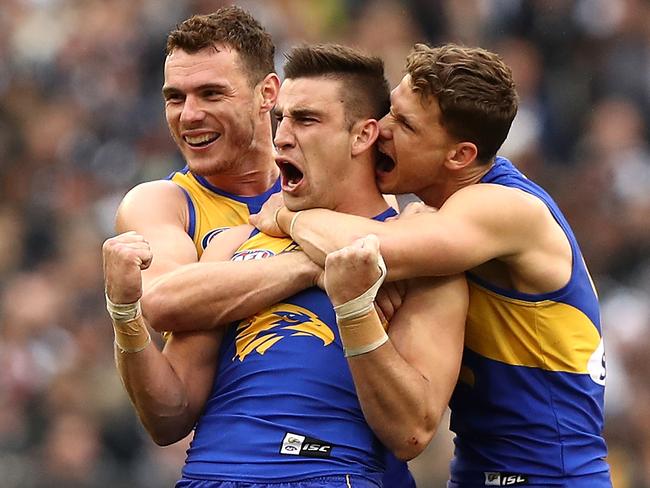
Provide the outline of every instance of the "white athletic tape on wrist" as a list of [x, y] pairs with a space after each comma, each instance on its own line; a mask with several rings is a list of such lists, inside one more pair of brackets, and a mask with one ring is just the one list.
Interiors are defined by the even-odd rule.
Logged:
[[353, 319], [367, 314], [372, 308], [378, 291], [383, 283], [387, 273], [386, 265], [380, 253], [378, 256], [378, 263], [381, 273], [375, 283], [367, 290], [359, 296], [339, 305], [334, 307], [337, 320], [344, 320]]
[[145, 349], [151, 342], [151, 337], [141, 314], [134, 319], [125, 321], [117, 321], [113, 320], [114, 336], [114, 342], [118, 349], [122, 353], [137, 353]]
[[289, 232], [289, 237], [290, 237], [295, 240], [293, 236], [294, 227], [297, 219], [300, 214], [301, 214], [302, 210], [301, 210], [297, 212], [296, 212], [294, 216], [292, 218], [290, 223]]
[[116, 321], [126, 321], [133, 320], [141, 314], [141, 307], [140, 300], [129, 304], [117, 304], [112, 302], [106, 292], [105, 294], [107, 311], [112, 319]]
[[273, 218], [274, 223], [279, 230], [282, 231], [282, 230], [278, 221], [278, 215], [280, 211], [281, 211], [283, 207], [279, 207], [274, 211]]
[[344, 345], [344, 356], [347, 358], [357, 356], [371, 352], [378, 348], [384, 344], [388, 341], [389, 337], [384, 331], [383, 337], [377, 340], [370, 344], [363, 346], [355, 348], [346, 348]]
[[123, 354], [132, 354], [140, 352], [144, 350], [151, 342], [151, 338], [150, 335], [148, 339], [146, 342], [143, 346], [137, 348], [131, 349], [126, 349], [121, 346], [116, 339], [115, 344], [119, 351]]

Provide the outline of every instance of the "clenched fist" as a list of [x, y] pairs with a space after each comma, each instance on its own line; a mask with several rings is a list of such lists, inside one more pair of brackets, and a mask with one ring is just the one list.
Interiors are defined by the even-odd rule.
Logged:
[[142, 297], [142, 282], [141, 271], [148, 268], [153, 256], [148, 242], [140, 235], [132, 230], [109, 239], [104, 242], [102, 250], [103, 254], [103, 266], [106, 292], [109, 298], [113, 303], [120, 304], [134, 303]]
[[253, 225], [262, 232], [270, 236], [281, 237], [285, 236], [286, 234], [278, 225], [276, 219], [276, 211], [284, 207], [284, 202], [281, 193], [276, 193], [269, 198], [263, 205], [259, 213], [253, 214], [249, 217], [249, 223]]
[[339, 305], [359, 296], [368, 290], [377, 280], [381, 274], [379, 266], [379, 241], [377, 236], [371, 234], [354, 242], [350, 245], [327, 255], [325, 265], [324, 283], [326, 292], [335, 306]]

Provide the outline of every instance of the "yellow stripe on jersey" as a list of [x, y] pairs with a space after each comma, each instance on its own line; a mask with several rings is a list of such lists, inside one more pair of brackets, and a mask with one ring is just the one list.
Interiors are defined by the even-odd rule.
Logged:
[[194, 210], [194, 230], [190, 235], [194, 242], [199, 257], [201, 256], [210, 238], [221, 230], [248, 223], [249, 210], [246, 204], [212, 191], [203, 186], [191, 172], [177, 172], [172, 175], [171, 180], [183, 188], [189, 194], [194, 209], [190, 208], [190, 215]]
[[[283, 252], [289, 252], [300, 249], [298, 245], [291, 239], [286, 237], [279, 238], [269, 236], [260, 232], [246, 240], [238, 249], [235, 254], [236, 255], [243, 251], [259, 251], [261, 254], [264, 250], [275, 254], [279, 254]], [[264, 257], [262, 253], [259, 257]]]
[[501, 296], [470, 281], [470, 302], [465, 339], [465, 346], [484, 357], [512, 365], [532, 367], [550, 371], [578, 373], [588, 373], [587, 366], [590, 358], [599, 346], [601, 339], [597, 329], [590, 319], [581, 311], [569, 305], [548, 300], [537, 302], [529, 302]]

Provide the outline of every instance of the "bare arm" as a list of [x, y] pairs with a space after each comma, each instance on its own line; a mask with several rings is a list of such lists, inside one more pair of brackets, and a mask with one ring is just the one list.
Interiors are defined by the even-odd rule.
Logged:
[[[197, 419], [211, 389], [221, 337], [220, 333], [183, 334], [171, 338], [162, 353], [154, 344], [143, 341], [144, 347], [128, 353], [116, 343], [125, 325], [113, 319], [116, 332], [115, 358], [118, 371], [141, 421], [155, 442], [165, 445], [179, 440], [189, 433]], [[145, 288], [162, 275], [188, 263], [196, 262], [197, 257], [193, 242], [186, 233], [186, 201], [181, 191], [174, 183], [159, 181], [138, 186], [125, 197], [118, 211], [116, 227], [121, 234], [106, 241], [103, 247], [105, 285], [110, 301], [119, 304], [137, 303]], [[129, 324], [130, 338], [147, 338], [149, 334], [144, 316], [140, 315]]]
[[171, 181], [155, 181], [139, 185], [130, 191], [123, 200], [118, 210], [116, 220], [116, 233], [123, 233], [129, 231], [134, 231], [145, 238], [148, 243], [155, 258], [147, 269], [142, 272], [143, 287], [146, 292], [154, 281], [164, 274], [173, 270], [183, 265], [197, 262], [198, 258], [193, 242], [186, 231], [188, 220], [187, 202], [181, 188]]
[[399, 459], [408, 460], [420, 454], [435, 435], [456, 383], [461, 362], [467, 301], [467, 291], [464, 279], [458, 276], [437, 278], [423, 278], [410, 280], [404, 302], [391, 321], [388, 332], [390, 340], [383, 346], [372, 352], [349, 359], [349, 363], [366, 420], [384, 444], [392, 450]]
[[[389, 324], [389, 340], [372, 351], [347, 358], [366, 420], [379, 438], [399, 458], [407, 460], [415, 457], [426, 447], [435, 433], [457, 380], [461, 360], [465, 319], [468, 301], [465, 279], [458, 275], [451, 277], [409, 280], [403, 303]], [[376, 261], [363, 250], [354, 249], [349, 253], [351, 246], [328, 256], [325, 277], [326, 286], [333, 303], [339, 305], [362, 293], [377, 276]], [[357, 327], [366, 327], [377, 316], [374, 310]]]
[[[273, 213], [259, 214], [250, 220], [253, 224], [270, 233], [288, 232], [293, 221], [293, 237], [316, 263], [323, 264], [326, 254], [341, 248], [372, 232], [380, 238], [382, 254], [388, 265], [390, 280], [424, 276], [442, 276], [463, 272], [493, 259], [503, 260], [518, 270], [529, 267], [531, 262], [543, 263], [545, 259], [558, 259], [558, 242], [566, 240], [543, 204], [537, 199], [518, 190], [489, 184], [476, 184], [455, 192], [437, 212], [429, 212], [387, 222], [379, 222], [356, 216], [340, 214], [322, 209], [307, 210], [296, 214], [284, 209], [277, 214], [278, 230], [273, 221]], [[559, 264], [566, 265], [568, 255], [564, 253]], [[548, 260], [543, 265], [548, 266]]]
[[155, 442], [160, 445], [166, 445], [176, 442], [189, 434], [199, 417], [211, 390], [216, 370], [219, 349], [223, 330], [216, 331], [173, 334], [166, 344], [162, 353], [155, 346], [150, 345], [141, 352], [133, 354], [123, 353], [115, 346], [116, 363], [124, 385], [143, 425]]
[[142, 302], [144, 312], [149, 324], [156, 330], [186, 331], [208, 329], [247, 317], [314, 284], [322, 269], [316, 265], [302, 252], [292, 252], [260, 260], [233, 262], [227, 261], [241, 243], [246, 240], [253, 228], [246, 225], [223, 232], [214, 238], [202, 256], [200, 263], [183, 266], [159, 279], [144, 295]]
[[[209, 393], [215, 369], [220, 337], [217, 333], [198, 335], [184, 335], [172, 338], [162, 353], [151, 341], [144, 317], [138, 312], [137, 304], [142, 292], [142, 269], [146, 270], [152, 261], [151, 246], [136, 232], [128, 232], [107, 240], [103, 247], [104, 272], [107, 294], [111, 301], [120, 305], [119, 313], [111, 312], [115, 336], [115, 360], [121, 378], [143, 424], [155, 441], [160, 444], [168, 444], [176, 441], [188, 434], [196, 420]], [[129, 318], [121, 317], [126, 309], [130, 309]]]
[[[143, 289], [149, 292], [159, 282], [187, 267], [207, 266], [232, 263], [197, 263], [194, 245], [185, 230], [186, 208], [185, 197], [175, 185], [169, 182], [157, 182], [139, 186], [128, 194], [119, 209], [117, 219], [117, 229], [124, 233], [106, 241], [103, 251], [106, 289], [111, 300], [119, 304], [135, 303], [142, 297]], [[115, 356], [118, 371], [143, 424], [155, 441], [160, 444], [168, 444], [181, 439], [190, 432], [208, 396], [214, 377], [221, 332], [201, 332], [173, 335], [162, 352], [151, 343], [136, 352], [126, 352], [116, 345]], [[214, 246], [204, 254], [204, 259], [227, 259], [245, 237], [238, 238], [239, 242], [224, 241], [224, 250]], [[140, 316], [131, 324], [138, 337], [148, 336], [147, 322], [144, 316]], [[201, 268], [193, 283], [184, 284], [191, 296], [202, 292], [196, 289], [206, 282]], [[193, 301], [184, 304], [181, 300], [175, 304], [179, 318], [194, 305]], [[202, 301], [206, 308], [202, 312], [204, 318], [215, 311], [213, 305]], [[212, 285], [222, 283], [226, 286], [223, 273], [219, 273]], [[236, 281], [240, 274], [227, 274], [228, 282]], [[314, 265], [303, 255], [302, 260], [313, 269]]]

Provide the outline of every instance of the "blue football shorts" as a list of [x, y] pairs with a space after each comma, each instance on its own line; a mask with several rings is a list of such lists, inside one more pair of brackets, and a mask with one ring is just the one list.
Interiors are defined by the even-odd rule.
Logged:
[[381, 485], [374, 482], [366, 478], [349, 475], [344, 475], [340, 476], [326, 476], [291, 482], [262, 483], [254, 482], [228, 481], [195, 480], [186, 478], [182, 478], [176, 483], [175, 488], [381, 488]]
[[514, 488], [606, 488], [612, 488], [612, 483], [610, 478], [610, 474], [607, 470], [606, 472], [598, 473], [590, 475], [559, 478], [549, 479], [551, 478], [527, 477], [526, 483], [519, 483], [515, 482], [511, 484], [492, 484], [485, 482], [480, 484], [468, 483], [461, 483], [450, 481], [447, 482], [447, 488], [485, 488], [491, 486], [511, 486]]

